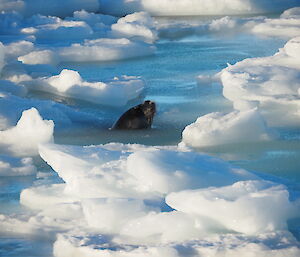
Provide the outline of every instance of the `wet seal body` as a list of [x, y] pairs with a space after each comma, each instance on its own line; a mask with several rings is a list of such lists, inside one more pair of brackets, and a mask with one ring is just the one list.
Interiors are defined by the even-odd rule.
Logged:
[[113, 129], [146, 129], [151, 128], [152, 122], [153, 122], [153, 118], [156, 112], [156, 106], [154, 102], [147, 100], [143, 103], [133, 107], [124, 113], [115, 124], [114, 123]]

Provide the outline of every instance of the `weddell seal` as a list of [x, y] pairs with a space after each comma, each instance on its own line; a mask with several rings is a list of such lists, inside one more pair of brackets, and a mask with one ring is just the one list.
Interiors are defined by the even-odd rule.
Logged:
[[155, 102], [149, 101], [151, 100], [147, 100], [143, 103], [133, 107], [125, 112], [114, 125], [112, 129], [146, 129], [151, 128], [152, 122], [153, 122], [153, 118], [156, 112], [156, 107]]

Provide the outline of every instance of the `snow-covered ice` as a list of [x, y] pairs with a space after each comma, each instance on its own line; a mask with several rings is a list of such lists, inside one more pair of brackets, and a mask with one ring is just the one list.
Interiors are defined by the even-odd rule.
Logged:
[[[242, 169], [236, 169], [231, 167], [226, 163], [211, 157], [190, 152], [182, 152], [167, 150], [162, 150], [150, 147], [145, 150], [107, 150], [106, 146], [102, 147], [75, 147], [52, 145], [42, 145], [40, 148], [40, 155], [59, 175], [66, 183], [66, 191], [81, 198], [118, 197], [126, 196], [139, 198], [147, 195], [151, 198], [163, 195], [170, 192], [191, 188], [225, 185], [230, 184], [242, 179], [246, 180], [256, 178], [252, 174]], [[213, 171], [207, 174], [207, 170]], [[206, 163], [202, 167], [201, 163]], [[107, 172], [107, 168], [112, 172]], [[205, 180], [202, 176], [206, 176]], [[215, 178], [223, 178], [219, 180]]]
[[282, 186], [263, 181], [242, 181], [226, 187], [212, 188], [205, 189], [184, 191], [172, 193], [167, 196], [166, 201], [172, 208], [185, 213], [201, 217], [205, 217], [213, 223], [219, 223], [228, 229], [247, 234], [256, 234], [260, 232], [286, 229], [287, 225], [286, 220], [294, 213], [290, 204], [288, 191]]
[[[277, 138], [275, 134], [270, 130], [269, 126], [298, 126], [300, 121], [299, 116], [299, 107], [300, 100], [299, 96], [300, 80], [300, 41], [299, 36], [291, 39], [273, 56], [257, 58], [252, 58], [246, 59], [233, 65], [228, 64], [228, 67], [224, 69], [214, 77], [210, 78], [215, 80], [218, 76], [223, 86], [223, 93], [224, 97], [233, 102], [234, 111], [230, 113], [212, 113], [199, 117], [196, 122], [189, 125], [185, 128], [182, 134], [182, 139], [183, 143], [195, 147], [199, 147], [229, 144], [241, 142], [255, 142]], [[198, 81], [209, 83], [209, 77], [200, 76]], [[284, 17], [290, 17], [289, 11], [285, 11]], [[293, 21], [299, 23], [299, 18]], [[281, 28], [275, 27], [276, 32]], [[289, 37], [294, 34], [288, 33]], [[292, 12], [297, 13], [297, 9]], [[282, 22], [282, 18], [277, 21]]]
[[154, 23], [153, 20], [148, 13], [142, 12], [138, 13], [135, 13], [131, 14], [119, 19], [118, 22], [112, 25], [112, 34], [117, 37], [124, 37], [134, 38], [138, 40], [140, 39], [145, 41], [149, 43], [153, 43], [157, 38], [156, 31], [154, 27]]
[[23, 112], [21, 117], [16, 126], [0, 132], [0, 152], [8, 153], [19, 156], [29, 156], [38, 154], [38, 146], [40, 143], [44, 143], [53, 141], [53, 135], [54, 125], [53, 121], [43, 120], [38, 111], [34, 108], [32, 108]]
[[48, 50], [40, 50], [38, 51], [33, 51], [23, 56], [18, 57], [18, 61], [20, 61], [25, 64], [33, 65], [38, 64], [44, 64], [57, 65], [59, 61], [58, 56], [54, 51]]
[[240, 106], [239, 101], [255, 102], [261, 112], [269, 124], [281, 126], [284, 125], [295, 125], [299, 124], [299, 109], [300, 65], [299, 51], [300, 47], [300, 38], [296, 37], [288, 41], [283, 48], [278, 51], [274, 56], [250, 59], [246, 59], [233, 65], [230, 65], [219, 74], [223, 85], [223, 95], [228, 99], [234, 103], [237, 108]]
[[[11, 225], [28, 220], [26, 233], [35, 234], [39, 229], [51, 234], [58, 230], [62, 232], [57, 237], [54, 247], [54, 256], [71, 256], [75, 254], [82, 256], [106, 256], [160, 256], [163, 252], [170, 256], [186, 256], [182, 247], [190, 251], [222, 250], [237, 254], [244, 250], [237, 243], [240, 239], [245, 248], [253, 245], [256, 249], [249, 250], [249, 254], [260, 253], [271, 254], [269, 240], [282, 248], [274, 253], [284, 251], [296, 256], [300, 250], [290, 245], [294, 240], [287, 230], [287, 219], [297, 216], [299, 206], [289, 200], [289, 192], [285, 186], [264, 180], [244, 170], [236, 168], [221, 160], [200, 154], [168, 147], [148, 147], [140, 145], [125, 145], [112, 143], [107, 145], [85, 147], [48, 144], [40, 145], [40, 154], [64, 180], [63, 184], [42, 185], [25, 189], [21, 194], [21, 203], [38, 213], [33, 216], [12, 221], [8, 216], [3, 217], [2, 230], [17, 229]], [[182, 177], [186, 184], [176, 184], [176, 175]], [[220, 231], [230, 233], [218, 238]], [[259, 236], [256, 241], [252, 241], [254, 235]], [[129, 163], [134, 159], [135, 167]], [[176, 170], [174, 175], [170, 176], [172, 170]], [[170, 190], [168, 183], [173, 186]], [[232, 231], [240, 233], [235, 235]], [[72, 227], [77, 222], [76, 228]], [[233, 248], [226, 244], [232, 244]], [[211, 256], [219, 256], [215, 253]]]
[[276, 36], [280, 37], [287, 38], [295, 37], [300, 35], [300, 27], [299, 23], [300, 19], [300, 7], [295, 7], [284, 11], [278, 19], [266, 19], [261, 23], [256, 24], [252, 29], [252, 32], [263, 36]]
[[182, 139], [185, 144], [195, 147], [201, 147], [244, 142], [256, 142], [269, 140], [273, 137], [272, 133], [267, 126], [266, 123], [260, 113], [255, 109], [251, 109], [244, 111], [234, 111], [228, 114], [220, 113], [212, 113], [199, 117], [196, 122], [189, 125], [185, 128], [182, 134]]
[[124, 76], [120, 78], [116, 77], [110, 81], [106, 82], [88, 82], [83, 80], [77, 71], [63, 69], [60, 74], [55, 76], [28, 81], [22, 83], [32, 90], [43, 91], [64, 96], [83, 100], [97, 104], [100, 104], [112, 106], [121, 106], [126, 104], [127, 102], [136, 98], [143, 92], [145, 86], [144, 81], [137, 77], [131, 76]]

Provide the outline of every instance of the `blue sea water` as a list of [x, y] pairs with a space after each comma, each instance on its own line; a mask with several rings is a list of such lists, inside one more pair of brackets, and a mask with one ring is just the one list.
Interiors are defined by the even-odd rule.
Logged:
[[[135, 132], [125, 131], [114, 131], [108, 130], [123, 111], [143, 100], [138, 98], [123, 108], [110, 108], [77, 101], [68, 102], [68, 99], [61, 99], [61, 103], [68, 103], [72, 108], [91, 113], [102, 118], [103, 123], [92, 123], [85, 127], [66, 127], [55, 131], [55, 143], [80, 145], [101, 144], [110, 142], [137, 143], [149, 145], [177, 145], [181, 140], [181, 133], [185, 126], [195, 121], [197, 117], [215, 111], [231, 111], [233, 105], [222, 96], [222, 86], [216, 83], [212, 85], [198, 85], [196, 76], [203, 75], [212, 75], [226, 67], [228, 63], [233, 64], [246, 58], [272, 55], [285, 44], [285, 40], [259, 38], [252, 35], [239, 35], [229, 37], [211, 36], [193, 37], [177, 40], [161, 40], [156, 44], [157, 50], [154, 56], [121, 61], [98, 63], [64, 63], [59, 67], [78, 70], [84, 79], [90, 81], [102, 81], [116, 76], [125, 75], [141, 76], [146, 81], [146, 90], [143, 98], [155, 101], [158, 107], [158, 112], [155, 118], [152, 130]], [[280, 139], [266, 143], [240, 144], [214, 147], [198, 150], [203, 152], [218, 156], [242, 167], [270, 176], [276, 180], [284, 181], [295, 190], [300, 190], [300, 175], [299, 171], [300, 163], [300, 131], [280, 129]], [[32, 185], [45, 184], [59, 180], [47, 165], [36, 157], [35, 162], [41, 172], [51, 175], [38, 180], [34, 177], [16, 178], [1, 178], [0, 183], [0, 198], [1, 214], [29, 211], [19, 205], [19, 195], [21, 190]], [[45, 239], [15, 237], [0, 238], [0, 256], [52, 256], [52, 241]], [[55, 99], [53, 95], [40, 94], [34, 94], [30, 97]], [[293, 226], [294, 231], [297, 226], [297, 221]]]

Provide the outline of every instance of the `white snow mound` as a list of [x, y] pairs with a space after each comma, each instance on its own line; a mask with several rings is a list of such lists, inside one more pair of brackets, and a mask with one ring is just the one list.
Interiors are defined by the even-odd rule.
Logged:
[[240, 106], [239, 102], [257, 103], [256, 104], [270, 126], [298, 126], [300, 122], [299, 116], [300, 100], [299, 94], [300, 82], [300, 38], [296, 37], [288, 41], [283, 48], [278, 51], [275, 55], [268, 57], [246, 59], [233, 65], [230, 65], [220, 73], [220, 78], [223, 85], [223, 95], [228, 99], [233, 102], [238, 109]]
[[53, 121], [43, 120], [39, 113], [35, 108], [32, 108], [23, 112], [21, 117], [16, 126], [11, 128], [4, 131], [0, 131], [0, 152], [9, 153], [19, 156], [29, 156], [38, 154], [38, 146], [40, 143], [53, 142], [53, 135], [54, 125]]
[[255, 142], [267, 140], [271, 140], [272, 136], [263, 118], [255, 108], [250, 110], [242, 111], [236, 111], [226, 114], [217, 112], [208, 114], [200, 117], [196, 120], [196, 122], [189, 125], [185, 128], [182, 134], [182, 141], [187, 145], [194, 147], [200, 147], [247, 142]]
[[112, 80], [107, 82], [88, 82], [83, 80], [77, 71], [63, 69], [59, 75], [23, 82], [29, 89], [48, 92], [67, 97], [79, 99], [98, 104], [113, 106], [121, 106], [126, 105], [127, 102], [136, 98], [143, 92], [145, 86], [143, 80], [137, 77], [129, 76], [116, 77]]
[[286, 229], [287, 225], [286, 222], [292, 212], [292, 206], [289, 201], [289, 194], [284, 186], [264, 181], [245, 181], [238, 182], [230, 186], [224, 187], [203, 189], [199, 190], [191, 190], [173, 193], [169, 194], [166, 198], [166, 202], [173, 208], [188, 214], [200, 216], [221, 224], [228, 229], [247, 234], [256, 234], [265, 231], [270, 231]]

